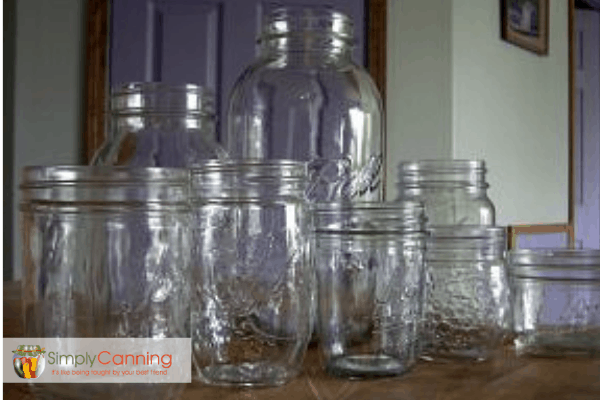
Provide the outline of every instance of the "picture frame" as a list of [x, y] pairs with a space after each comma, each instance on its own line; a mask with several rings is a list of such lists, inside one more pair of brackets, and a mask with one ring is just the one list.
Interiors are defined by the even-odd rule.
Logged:
[[540, 55], [548, 55], [549, 17], [549, 0], [500, 0], [501, 28], [501, 35], [502, 39], [512, 44]]

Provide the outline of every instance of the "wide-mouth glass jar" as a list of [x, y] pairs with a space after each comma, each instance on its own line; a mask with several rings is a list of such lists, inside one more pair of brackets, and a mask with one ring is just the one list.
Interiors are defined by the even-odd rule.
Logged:
[[319, 203], [314, 206], [315, 227], [312, 252], [313, 266], [317, 274], [317, 329], [322, 358], [327, 372], [334, 375], [356, 378], [399, 375], [411, 369], [417, 358], [417, 339], [422, 312], [423, 290], [423, 258], [425, 242], [423, 208], [420, 203], [412, 202], [396, 203]]
[[398, 200], [415, 200], [424, 202], [429, 225], [495, 225], [495, 207], [487, 195], [488, 184], [485, 179], [486, 171], [485, 162], [478, 160], [422, 160], [420, 161], [401, 162], [398, 167]]
[[[24, 275], [22, 282], [22, 301], [25, 337], [98, 338], [190, 338], [189, 321], [189, 173], [183, 170], [152, 168], [133, 169], [116, 167], [49, 166], [25, 168], [22, 173], [21, 190], [21, 226]], [[167, 399], [176, 398], [184, 388], [184, 384], [48, 384], [36, 383], [32, 387], [40, 398], [70, 398], [85, 399], [98, 398]]]
[[314, 201], [331, 201], [339, 199], [362, 201], [382, 200], [383, 142], [383, 123], [382, 102], [375, 84], [365, 69], [351, 60], [354, 30], [352, 20], [346, 15], [328, 7], [291, 6], [278, 8], [265, 17], [259, 42], [260, 53], [257, 59], [241, 74], [232, 91], [228, 107], [226, 146], [231, 158], [288, 159], [308, 162], [310, 184], [307, 188], [307, 197]]
[[192, 171], [193, 211], [193, 260], [192, 337], [194, 378], [208, 384], [231, 386], [271, 386], [284, 384], [299, 373], [311, 332], [311, 317], [313, 282], [308, 257], [308, 236], [309, 218], [304, 197], [306, 182], [306, 168], [304, 163], [292, 161], [263, 161], [241, 160], [226, 162], [208, 162], [197, 165]]
[[509, 297], [510, 293], [505, 265], [506, 239], [506, 230], [502, 227], [470, 226], [438, 226], [428, 229], [430, 234], [427, 240], [426, 269], [427, 277], [425, 309], [421, 349], [423, 359], [428, 360], [461, 359], [480, 361], [487, 359], [500, 347], [506, 334], [510, 331], [511, 314]]
[[511, 283], [514, 314], [515, 345], [518, 354], [545, 356], [569, 356], [573, 355], [600, 356], [600, 251], [595, 250], [545, 249], [512, 250], [509, 255], [509, 274]]
[[112, 89], [111, 98], [108, 137], [91, 161], [91, 165], [107, 165], [141, 167], [188, 167], [203, 160], [228, 158], [226, 153], [217, 142], [215, 130], [215, 115], [214, 94], [210, 89], [194, 84], [173, 85], [157, 82], [132, 82]]

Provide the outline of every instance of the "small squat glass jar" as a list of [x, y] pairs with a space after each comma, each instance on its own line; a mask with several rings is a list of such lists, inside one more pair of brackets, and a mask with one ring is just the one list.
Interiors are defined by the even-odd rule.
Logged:
[[423, 297], [423, 259], [425, 239], [423, 228], [423, 207], [419, 202], [389, 203], [317, 204], [314, 211], [315, 225], [313, 264], [317, 274], [318, 321], [317, 330], [320, 341], [320, 347], [326, 370], [333, 375], [354, 378], [362, 378], [399, 375], [411, 369], [417, 359], [417, 342]]
[[499, 348], [510, 329], [511, 316], [508, 280], [504, 260], [507, 245], [505, 228], [500, 227], [470, 226], [442, 226], [429, 229], [430, 235], [427, 242], [426, 267], [427, 278], [424, 322], [423, 329], [422, 358], [426, 360], [459, 359], [482, 361], [487, 359]]
[[193, 84], [174, 86], [156, 82], [129, 83], [115, 89], [111, 95], [110, 126], [106, 140], [92, 159], [91, 165], [105, 165], [139, 167], [188, 167], [203, 160], [227, 158], [226, 153], [216, 141], [215, 124], [214, 95], [209, 89]]
[[195, 267], [192, 272], [193, 291], [192, 306], [192, 337], [194, 378], [208, 384], [231, 386], [274, 386], [284, 384], [299, 373], [311, 333], [311, 314], [313, 283], [308, 257], [308, 218], [304, 196], [306, 181], [306, 169], [304, 163], [289, 161], [232, 161], [228, 162], [206, 162], [195, 167], [192, 172], [193, 208], [193, 259]]
[[518, 355], [527, 355], [551, 357], [578, 356], [587, 356], [600, 357], [600, 250], [542, 249], [514, 250], [509, 253], [509, 275], [511, 283], [514, 316], [515, 346]]
[[[24, 336], [34, 338], [189, 338], [189, 268], [190, 258], [189, 235], [189, 174], [183, 170], [156, 168], [133, 169], [113, 167], [51, 166], [24, 168], [22, 178], [21, 228], [23, 248], [24, 275], [22, 283], [22, 304], [24, 312]], [[38, 398], [91, 399], [117, 399], [122, 398], [151, 400], [175, 399], [183, 392], [184, 384], [157, 384], [95, 384], [37, 383], [32, 387]]]
[[493, 226], [495, 222], [495, 207], [487, 195], [488, 184], [485, 180], [486, 169], [484, 161], [460, 160], [423, 160], [414, 162], [400, 162], [398, 169], [398, 200], [406, 200], [423, 201], [429, 225], [433, 226], [448, 225], [486, 225]]

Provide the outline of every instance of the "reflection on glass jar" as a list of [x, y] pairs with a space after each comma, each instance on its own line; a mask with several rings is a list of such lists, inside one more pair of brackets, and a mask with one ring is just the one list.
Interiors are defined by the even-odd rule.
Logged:
[[506, 250], [506, 236], [504, 228], [496, 227], [466, 226], [432, 227], [427, 244], [426, 269], [427, 276], [425, 316], [422, 348], [423, 358], [427, 360], [450, 358], [459, 358], [477, 360], [486, 360], [500, 345], [505, 335], [509, 333], [511, 317], [508, 281], [504, 261], [504, 254]]
[[305, 164], [290, 161], [242, 162], [210, 162], [202, 164], [193, 170], [192, 181], [194, 194], [193, 217], [193, 261], [192, 338], [195, 378], [209, 384], [258, 386], [283, 384], [299, 374], [311, 331], [312, 278], [308, 263], [307, 234], [308, 222], [303, 195], [306, 181]]
[[[189, 175], [183, 170], [153, 168], [130, 169], [106, 167], [58, 167], [30, 167], [24, 169], [21, 188], [22, 198], [21, 212], [24, 268], [23, 289], [24, 328], [26, 337], [103, 338], [189, 338], [189, 270], [190, 254], [188, 229], [189, 209]], [[47, 384], [35, 383], [34, 387], [37, 397], [85, 399], [98, 398], [114, 399], [126, 397], [132, 399], [174, 399], [183, 391], [184, 384]]]
[[307, 189], [309, 200], [328, 201], [337, 199], [382, 200], [382, 145], [383, 126], [382, 103], [377, 89], [368, 73], [351, 59], [354, 30], [352, 21], [346, 15], [326, 7], [297, 7], [281, 7], [266, 17], [260, 39], [260, 54], [257, 60], [243, 72], [233, 88], [229, 103], [226, 147], [231, 157], [262, 159], [290, 159], [309, 162], [310, 185]]
[[318, 333], [327, 371], [334, 375], [350, 377], [367, 377], [399, 375], [407, 371], [415, 364], [417, 357], [417, 338], [422, 311], [423, 289], [423, 254], [424, 250], [423, 209], [419, 202], [391, 203], [356, 203], [352, 206], [336, 204], [318, 204], [315, 210], [315, 231], [313, 255], [313, 264], [317, 274], [318, 297]]

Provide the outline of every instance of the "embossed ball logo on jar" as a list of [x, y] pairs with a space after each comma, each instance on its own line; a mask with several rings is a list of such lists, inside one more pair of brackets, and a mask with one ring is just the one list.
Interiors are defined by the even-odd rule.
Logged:
[[27, 379], [37, 379], [44, 371], [46, 362], [44, 354], [46, 353], [45, 348], [42, 348], [38, 345], [19, 345], [16, 350], [13, 350], [13, 365], [15, 372], [20, 378]]

